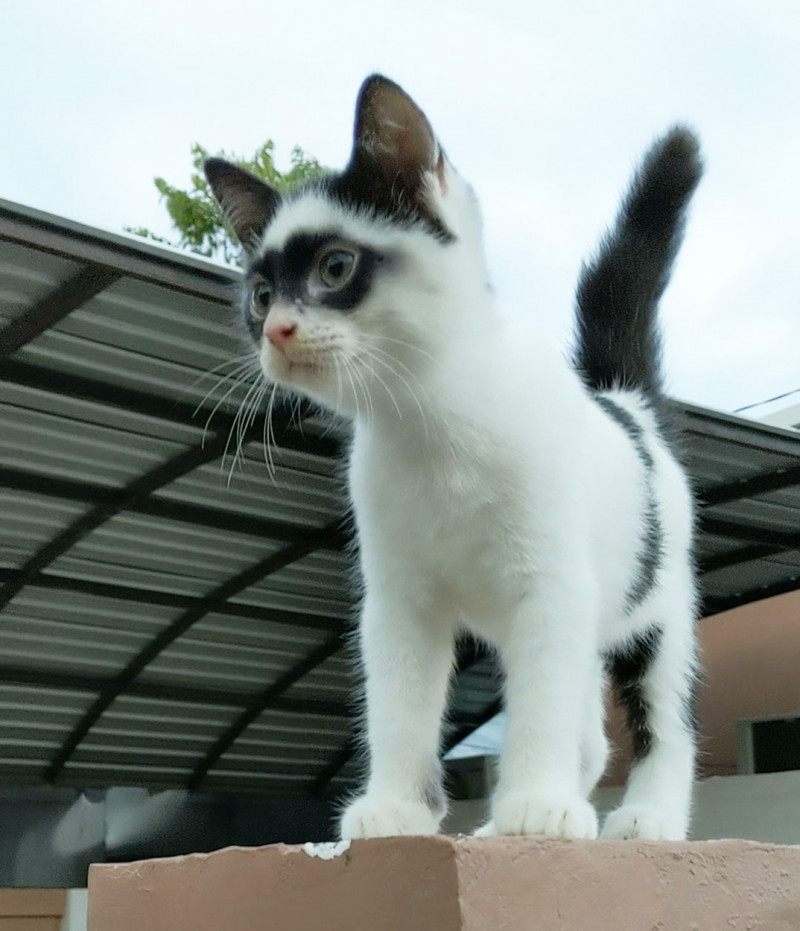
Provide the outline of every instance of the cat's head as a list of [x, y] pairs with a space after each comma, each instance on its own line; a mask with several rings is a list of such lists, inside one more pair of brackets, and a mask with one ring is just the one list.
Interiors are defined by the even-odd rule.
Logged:
[[207, 178], [247, 257], [241, 309], [266, 377], [344, 413], [411, 409], [435, 379], [438, 360], [487, 291], [478, 208], [471, 191], [450, 165], [423, 112], [399, 86], [377, 74], [364, 81], [357, 101], [353, 149], [347, 168], [284, 196], [237, 167], [219, 159], [210, 159], [205, 166]]

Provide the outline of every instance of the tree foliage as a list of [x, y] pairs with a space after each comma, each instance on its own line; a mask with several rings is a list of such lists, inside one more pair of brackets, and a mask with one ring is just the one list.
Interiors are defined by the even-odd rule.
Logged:
[[[178, 234], [178, 239], [174, 241], [161, 237], [143, 227], [126, 227], [127, 231], [154, 241], [171, 245], [208, 257], [217, 257], [236, 264], [240, 263], [240, 249], [233, 233], [230, 229], [203, 173], [203, 164], [210, 153], [196, 142], [191, 149], [193, 169], [188, 190], [182, 190], [158, 176], [154, 181]], [[217, 153], [219, 157], [234, 163], [263, 180], [279, 191], [285, 191], [318, 177], [326, 171], [318, 161], [297, 146], [293, 148], [290, 158], [290, 168], [283, 173], [273, 164], [274, 141], [268, 140], [255, 153], [251, 159], [224, 152]]]

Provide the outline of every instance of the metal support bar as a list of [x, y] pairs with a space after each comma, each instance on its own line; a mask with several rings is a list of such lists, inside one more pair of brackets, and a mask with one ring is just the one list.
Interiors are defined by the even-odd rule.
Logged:
[[90, 510], [78, 517], [35, 553], [22, 568], [14, 580], [7, 581], [0, 590], [0, 612], [18, 594], [20, 590], [48, 566], [78, 542], [122, 510], [146, 497], [152, 492], [203, 464], [219, 458], [223, 453], [227, 443], [227, 433], [219, 433], [203, 445], [187, 448], [162, 464], [135, 479], [128, 485], [120, 490], [111, 492]]
[[[0, 379], [17, 385], [52, 394], [68, 396], [102, 406], [122, 409], [142, 416], [201, 430], [209, 411], [204, 408], [198, 411], [196, 405], [83, 376], [62, 372], [14, 359], [2, 359], [0, 363]], [[328, 458], [338, 455], [342, 449], [340, 441], [331, 437], [306, 436], [292, 425], [292, 412], [288, 404], [278, 400], [273, 407], [272, 416], [274, 446]], [[214, 432], [231, 431], [234, 417], [219, 411], [214, 414], [213, 426]], [[309, 411], [306, 405], [299, 412], [300, 419]]]
[[703, 514], [700, 519], [699, 526], [701, 533], [749, 543], [758, 544], [771, 547], [776, 551], [800, 549], [800, 532], [782, 531], [766, 527], [760, 527], [738, 521], [734, 521], [716, 518]]
[[[142, 698], [179, 703], [246, 708], [252, 703], [254, 695], [225, 689], [214, 689], [196, 686], [181, 686], [172, 684], [138, 680], [130, 683], [125, 694]], [[113, 680], [107, 677], [80, 673], [68, 673], [58, 670], [34, 669], [9, 665], [0, 665], [0, 683], [34, 687], [38, 689], [54, 689], [92, 694], [102, 692], [110, 686]], [[277, 712], [345, 719], [350, 718], [350, 709], [345, 703], [279, 696], [269, 707]]]
[[276, 704], [295, 683], [341, 649], [343, 642], [339, 635], [333, 635], [296, 663], [273, 683], [257, 695], [229, 727], [217, 738], [204, 756], [195, 767], [187, 783], [187, 788], [197, 791], [212, 768], [245, 730], [252, 723], [268, 708], [274, 708]]
[[[315, 531], [292, 523], [159, 497], [147, 497], [129, 502], [122, 509], [162, 519], [170, 520], [285, 542], [300, 542]], [[0, 486], [37, 495], [95, 505], [108, 500], [115, 490], [101, 485], [0, 466]], [[332, 540], [332, 548], [341, 550], [348, 541], [344, 534], [340, 538]]]
[[118, 274], [146, 281], [228, 306], [235, 292], [236, 273], [190, 257], [169, 254], [162, 248], [153, 246], [144, 240], [130, 240], [110, 234], [101, 234], [67, 221], [56, 222], [47, 215], [23, 216], [17, 206], [0, 203], [0, 239], [64, 258], [70, 261], [108, 267]]
[[120, 273], [113, 269], [95, 265], [88, 265], [83, 267], [72, 277], [58, 286], [35, 305], [10, 321], [0, 332], [0, 356], [8, 356], [30, 342], [107, 288], [121, 277]]
[[[37, 575], [27, 586], [67, 592], [76, 592], [94, 597], [133, 603], [171, 607], [183, 611], [191, 610], [205, 601], [205, 597], [186, 595], [165, 591], [101, 582], [48, 572]], [[215, 608], [215, 613], [225, 617], [255, 620], [298, 628], [317, 629], [329, 631], [340, 631], [344, 629], [344, 623], [341, 619], [328, 616], [263, 607], [251, 604], [228, 602]], [[0, 568], [0, 583], [13, 581], [19, 576], [20, 570]]]
[[220, 585], [212, 591], [196, 606], [186, 611], [164, 629], [140, 651], [100, 694], [76, 725], [44, 772], [45, 781], [52, 782], [57, 779], [64, 766], [72, 756], [80, 743], [114, 700], [123, 693], [144, 669], [173, 642], [199, 620], [214, 611], [228, 600], [269, 575], [307, 555], [324, 542], [328, 535], [339, 531], [338, 525], [332, 524], [320, 531], [316, 543], [293, 544], [267, 557]]
[[800, 590], [800, 576], [794, 575], [793, 577], [765, 586], [746, 590], [733, 595], [720, 597], [710, 596], [703, 599], [702, 616], [707, 617], [756, 601]]
[[710, 507], [776, 491], [800, 484], [800, 465], [791, 467], [782, 468], [770, 473], [764, 473], [748, 478], [708, 488], [700, 492], [698, 496], [702, 505], [706, 507]]
[[312, 795], [324, 795], [330, 783], [344, 768], [358, 751], [359, 741], [356, 735], [352, 733], [334, 756], [320, 771], [315, 778], [311, 791]]

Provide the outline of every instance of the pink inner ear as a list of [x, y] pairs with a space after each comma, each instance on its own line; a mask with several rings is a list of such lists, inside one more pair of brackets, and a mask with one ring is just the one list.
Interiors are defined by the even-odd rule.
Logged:
[[394, 86], [385, 86], [375, 90], [373, 97], [369, 100], [367, 117], [373, 143], [378, 150], [388, 156], [403, 170], [432, 170], [437, 167], [436, 162], [438, 148], [431, 128], [425, 115], [401, 89]]

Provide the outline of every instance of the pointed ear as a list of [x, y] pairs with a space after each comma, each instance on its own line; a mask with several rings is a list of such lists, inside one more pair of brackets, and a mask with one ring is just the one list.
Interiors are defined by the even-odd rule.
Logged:
[[212, 158], [204, 162], [204, 172], [215, 196], [242, 246], [249, 251], [256, 247], [258, 240], [271, 219], [280, 201], [280, 195], [266, 183], [240, 168], [222, 159]]
[[356, 109], [355, 134], [352, 162], [369, 161], [392, 189], [398, 184], [419, 201], [424, 174], [437, 170], [441, 177], [443, 162], [439, 147], [429, 122], [424, 114], [409, 96], [395, 83], [380, 75], [373, 75], [365, 80], [360, 91]]

